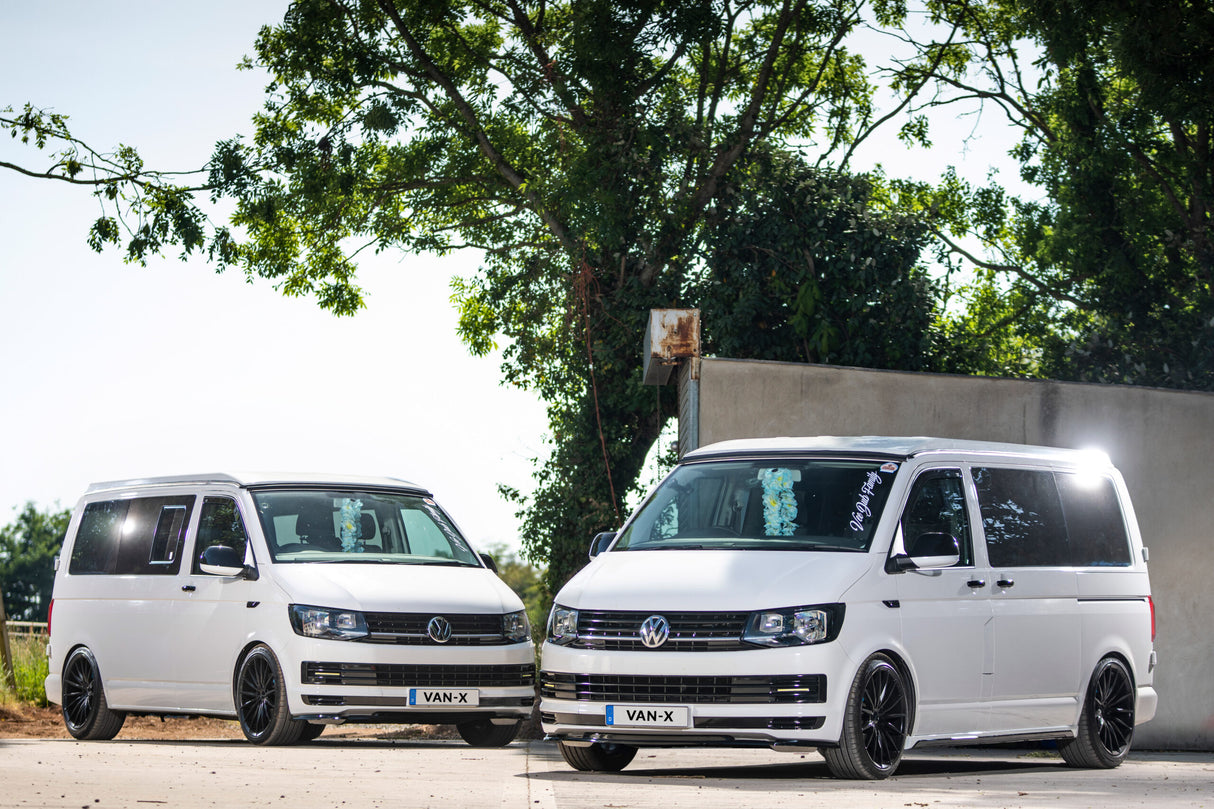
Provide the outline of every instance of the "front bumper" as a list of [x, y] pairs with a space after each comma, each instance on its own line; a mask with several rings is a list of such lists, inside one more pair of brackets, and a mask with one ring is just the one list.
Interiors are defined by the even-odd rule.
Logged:
[[[360, 643], [314, 641], [303, 644], [298, 657], [283, 662], [291, 714], [296, 718], [335, 723], [355, 722], [452, 723], [486, 718], [512, 721], [530, 716], [535, 698], [534, 650], [530, 643], [484, 648], [446, 648], [390, 647]], [[435, 693], [453, 698], [449, 703], [437, 702], [432, 698]]]
[[846, 690], [837, 675], [851, 665], [837, 643], [811, 647], [714, 653], [642, 652], [604, 652], [545, 645], [540, 680], [540, 718], [546, 734], [569, 743], [615, 742], [639, 746], [815, 746], [835, 744], [839, 740]]

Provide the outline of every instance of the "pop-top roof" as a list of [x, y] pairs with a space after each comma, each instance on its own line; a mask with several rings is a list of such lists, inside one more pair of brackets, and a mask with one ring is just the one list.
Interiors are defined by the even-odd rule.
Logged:
[[151, 477], [93, 483], [87, 488], [88, 493], [110, 490], [153, 487], [182, 484], [203, 484], [212, 483], [227, 484], [244, 487], [299, 486], [312, 488], [320, 486], [359, 487], [382, 489], [407, 489], [417, 492], [429, 493], [426, 489], [411, 482], [395, 478], [385, 477], [332, 474], [252, 472], [232, 472]]
[[812, 437], [783, 437], [729, 440], [712, 444], [687, 453], [683, 460], [700, 460], [711, 457], [772, 454], [859, 454], [903, 460], [927, 453], [980, 453], [1001, 455], [1013, 458], [1035, 458], [1059, 462], [1104, 465], [1111, 464], [1106, 455], [1097, 449], [1070, 449], [1009, 443], [931, 437], [857, 436], [816, 436]]

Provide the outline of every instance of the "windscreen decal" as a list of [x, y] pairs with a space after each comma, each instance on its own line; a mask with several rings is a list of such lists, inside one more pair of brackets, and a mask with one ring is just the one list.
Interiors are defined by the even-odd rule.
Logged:
[[[857, 499], [849, 526], [856, 533], [863, 533], [866, 528], [865, 523], [872, 515], [869, 505], [870, 500], [874, 495], [875, 489], [884, 482], [880, 474], [876, 471], [872, 471], [867, 476]], [[891, 473], [897, 471], [897, 464], [887, 463], [880, 468], [880, 472]]]

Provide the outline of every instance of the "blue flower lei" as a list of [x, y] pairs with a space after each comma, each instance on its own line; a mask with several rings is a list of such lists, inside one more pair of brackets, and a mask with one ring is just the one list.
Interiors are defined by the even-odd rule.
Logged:
[[794, 522], [798, 512], [797, 506], [792, 490], [792, 470], [780, 468], [763, 470], [760, 476], [763, 486], [764, 528], [766, 536], [792, 536], [796, 527]]

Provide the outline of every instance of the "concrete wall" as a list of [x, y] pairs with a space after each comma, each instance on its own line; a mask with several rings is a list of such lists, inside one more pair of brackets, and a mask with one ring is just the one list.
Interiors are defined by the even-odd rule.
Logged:
[[1157, 619], [1159, 664], [1154, 682], [1161, 698], [1157, 718], [1137, 729], [1136, 748], [1214, 749], [1214, 537], [1214, 395], [1145, 388], [891, 372], [799, 364], [702, 359], [699, 370], [698, 446], [732, 438], [792, 435], [923, 435], [1105, 450], [1125, 476], [1149, 555]]

